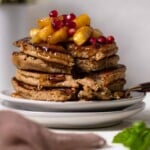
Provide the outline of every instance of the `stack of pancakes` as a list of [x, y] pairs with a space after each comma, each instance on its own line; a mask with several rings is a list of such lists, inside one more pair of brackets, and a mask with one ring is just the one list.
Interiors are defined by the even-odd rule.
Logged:
[[15, 77], [13, 77], [12, 82], [14, 88], [16, 92], [12, 94], [12, 95], [16, 97], [20, 97], [30, 99], [40, 100], [55, 101], [66, 101], [72, 99], [76, 99], [76, 94], [78, 87], [78, 86], [77, 82], [73, 79], [71, 74], [72, 68], [74, 64], [74, 60], [72, 56], [60, 45], [49, 45], [45, 43], [33, 44], [31, 43], [29, 38], [25, 38], [15, 42], [15, 45], [21, 50], [18, 52], [13, 52], [12, 57], [13, 63], [15, 64], [17, 68]]
[[24, 98], [37, 100], [58, 101], [81, 100], [81, 99], [88, 100], [94, 99], [99, 100], [105, 100], [114, 99], [114, 93], [117, 92], [123, 91], [124, 84], [126, 83], [125, 76], [126, 66], [118, 64], [119, 58], [117, 54], [118, 49], [115, 42], [110, 44], [98, 45], [87, 45], [77, 46], [76, 44], [68, 42], [55, 45], [51, 45], [43, 42], [36, 44], [32, 44], [29, 38], [25, 38], [15, 42], [15, 45], [21, 49], [17, 52], [13, 52], [12, 57], [13, 62], [16, 67], [16, 74], [14, 78], [13, 76], [12, 82], [15, 92], [11, 95], [15, 97], [20, 97]]
[[124, 86], [126, 82], [125, 77], [126, 66], [119, 64], [118, 65], [119, 57], [117, 54], [118, 48], [115, 42], [112, 43], [100, 45], [86, 45], [78, 46], [74, 43], [68, 44], [68, 49], [71, 54], [74, 58], [75, 60], [75, 64], [78, 71], [83, 74], [84, 74], [79, 80], [78, 78], [78, 82], [80, 85], [80, 90], [78, 93], [78, 98], [81, 99], [101, 99], [105, 100], [117, 98], [124, 96], [124, 93], [119, 91], [123, 91]]

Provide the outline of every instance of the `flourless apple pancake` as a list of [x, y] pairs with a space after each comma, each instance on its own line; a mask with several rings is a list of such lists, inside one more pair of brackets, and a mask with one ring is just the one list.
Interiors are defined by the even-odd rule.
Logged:
[[76, 68], [77, 66], [80, 70], [81, 68], [81, 71], [86, 72], [95, 71], [99, 71], [101, 70], [110, 68], [116, 66], [119, 60], [119, 56], [117, 55], [112, 55], [114, 56], [107, 57], [103, 59], [96, 61], [97, 60], [87, 59], [81, 59], [79, 58], [75, 59]]
[[85, 78], [78, 79], [78, 83], [79, 83], [83, 86], [90, 87], [91, 89], [96, 91], [98, 89], [102, 87], [107, 87], [110, 83], [114, 83], [113, 82], [118, 80], [123, 79], [125, 78], [125, 74], [126, 68], [124, 65], [117, 65], [116, 67], [107, 69], [108, 70], [105, 70], [93, 73], [93, 72], [84, 77]]
[[57, 63], [49, 62], [39, 58], [28, 55], [22, 52], [13, 52], [12, 57], [12, 61], [15, 66], [19, 69], [32, 71], [32, 70], [41, 72], [52, 73], [58, 73], [67, 74], [71, 74], [72, 67], [67, 67], [64, 65], [59, 64]]
[[36, 86], [29, 85], [19, 81], [15, 78], [12, 79], [12, 84], [15, 90], [15, 92], [11, 94], [13, 95], [11, 96], [22, 97], [28, 99], [40, 100], [47, 101], [66, 101], [74, 99], [76, 99], [75, 95], [77, 90], [76, 89], [76, 88], [46, 88], [44, 87], [39, 90]]
[[17, 47], [19, 47], [21, 51], [28, 55], [38, 58], [42, 59], [49, 62], [56, 63], [63, 65], [68, 66], [70, 67], [74, 65], [74, 61], [71, 55], [60, 45], [46, 44], [48, 43], [43, 42], [36, 44], [36, 43], [34, 44], [29, 41], [32, 39], [28, 38], [24, 38], [24, 39], [19, 40], [14, 43]]
[[75, 79], [73, 79], [72, 75], [62, 74], [58, 74], [42, 73], [30, 71], [26, 71], [17, 69], [16, 71], [16, 75], [15, 76], [18, 81], [31, 85], [36, 86], [40, 88], [45, 87], [71, 87], [78, 88], [78, 85]]
[[102, 59], [113, 55], [117, 53], [118, 49], [118, 48], [115, 42], [114, 42], [110, 44], [98, 45], [99, 46], [95, 45], [85, 45], [79, 46], [74, 43], [72, 43], [68, 44], [68, 49], [70, 53], [71, 53], [74, 58], [79, 58], [90, 59], [95, 60], [97, 61]]

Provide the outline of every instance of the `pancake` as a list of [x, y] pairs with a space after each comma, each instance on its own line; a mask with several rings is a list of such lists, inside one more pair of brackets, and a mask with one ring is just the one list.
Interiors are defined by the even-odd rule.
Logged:
[[15, 45], [20, 48], [20, 50], [24, 52], [25, 54], [38, 58], [42, 59], [49, 62], [56, 63], [71, 67], [72, 66], [74, 65], [74, 61], [72, 57], [68, 52], [68, 51], [64, 49], [61, 45], [51, 45], [47, 43], [43, 43], [33, 44], [30, 42], [30, 38], [26, 38], [19, 40], [14, 43], [14, 45]]
[[97, 91], [99, 88], [106, 87], [110, 84], [120, 79], [124, 79], [125, 78], [125, 74], [126, 68], [124, 65], [118, 64], [116, 67], [102, 71], [91, 73], [86, 76], [82, 78], [77, 80], [78, 83], [85, 87], [90, 87], [92, 90]]
[[38, 89], [36, 86], [32, 86], [21, 82], [19, 81], [15, 78], [12, 79], [12, 84], [15, 90], [15, 93], [12, 94], [12, 96], [16, 96], [20, 97], [19, 96], [23, 98], [35, 100], [48, 101], [68, 101], [74, 99], [75, 99], [75, 97], [77, 89], [73, 88], [43, 88], [39, 90]]
[[104, 88], [103, 90], [93, 91], [91, 88], [87, 87], [86, 88], [80, 91], [79, 90], [78, 97], [80, 100], [86, 100], [84, 101], [91, 100], [108, 100], [113, 99], [113, 96], [111, 92], [108, 88]]
[[116, 66], [119, 60], [119, 56], [117, 55], [112, 55], [114, 56], [107, 57], [101, 60], [96, 61], [96, 60], [89, 59], [85, 59], [77, 58], [75, 62], [75, 65], [84, 72], [97, 71], [109, 68]]
[[39, 88], [39, 89], [43, 87], [71, 87], [78, 88], [78, 84], [77, 84], [76, 80], [73, 79], [71, 75], [59, 74], [49, 74], [36, 72], [26, 71], [21, 70], [17, 69], [16, 72], [16, 76], [15, 76], [17, 80], [27, 84], [35, 86]]
[[15, 66], [19, 69], [28, 70], [32, 70], [41, 72], [50, 73], [56, 73], [71, 74], [72, 67], [66, 66], [56, 63], [49, 62], [42, 60], [42, 59], [31, 56], [28, 55], [22, 52], [13, 52], [12, 57], [12, 61]]
[[111, 92], [122, 91], [124, 90], [124, 85], [126, 84], [126, 80], [124, 79], [120, 79], [116, 80], [113, 82], [107, 85], [107, 87]]
[[117, 43], [107, 44], [95, 46], [93, 45], [87, 45], [77, 46], [77, 45], [73, 43], [69, 43], [67, 46], [67, 48], [71, 55], [75, 58], [79, 58], [90, 59], [95, 60], [97, 61], [102, 59], [113, 55], [117, 53], [118, 49], [117, 45], [115, 44]]
[[[118, 80], [117, 80], [112, 83], [111, 83], [105, 87], [98, 88], [96, 91], [91, 88], [92, 87], [87, 86], [83, 86], [83, 89], [79, 91], [78, 96], [79, 99], [90, 100], [103, 100], [118, 99], [116, 98], [116, 94], [119, 90], [119, 92], [124, 90], [123, 89], [123, 88], [126, 82], [125, 79], [120, 79]], [[114, 94], [115, 92], [115, 96]]]

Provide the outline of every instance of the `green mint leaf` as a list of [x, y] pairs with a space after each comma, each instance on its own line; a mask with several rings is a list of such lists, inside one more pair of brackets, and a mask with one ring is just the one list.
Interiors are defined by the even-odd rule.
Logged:
[[131, 127], [123, 129], [124, 130], [119, 133], [114, 137], [112, 142], [115, 143], [120, 143], [129, 148], [131, 149], [129, 150], [150, 150], [150, 128], [148, 128], [144, 122], [140, 121], [141, 122], [135, 122]]

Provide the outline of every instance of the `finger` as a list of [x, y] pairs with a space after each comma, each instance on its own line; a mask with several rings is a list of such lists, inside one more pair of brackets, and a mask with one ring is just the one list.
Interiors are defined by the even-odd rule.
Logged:
[[60, 150], [81, 150], [79, 149], [83, 150], [85, 149], [86, 150], [91, 150], [103, 147], [106, 143], [106, 141], [101, 137], [97, 135], [93, 134], [62, 134], [58, 133], [56, 134], [55, 132], [55, 137], [54, 135], [55, 141], [52, 143], [48, 143], [52, 145], [53, 143], [53, 150], [55, 149]]
[[0, 134], [1, 132], [0, 140], [3, 145], [17, 145], [15, 144], [19, 141], [23, 143], [25, 143], [33, 149], [35, 148], [37, 150], [43, 149], [44, 145], [43, 139], [41, 131], [41, 129], [40, 125], [37, 124], [26, 119], [20, 115], [16, 113], [8, 111], [4, 111], [0, 113]]
[[64, 136], [64, 142], [70, 143], [70, 146], [75, 148], [75, 146], [78, 150], [80, 148], [84, 149], [88, 149], [99, 148], [105, 145], [106, 141], [102, 138], [101, 137], [94, 134], [69, 134], [71, 135], [67, 134], [62, 135], [60, 136]]
[[11, 147], [6, 145], [7, 146], [2, 147], [1, 146], [2, 150], [32, 150], [34, 149], [24, 145], [12, 146]]

